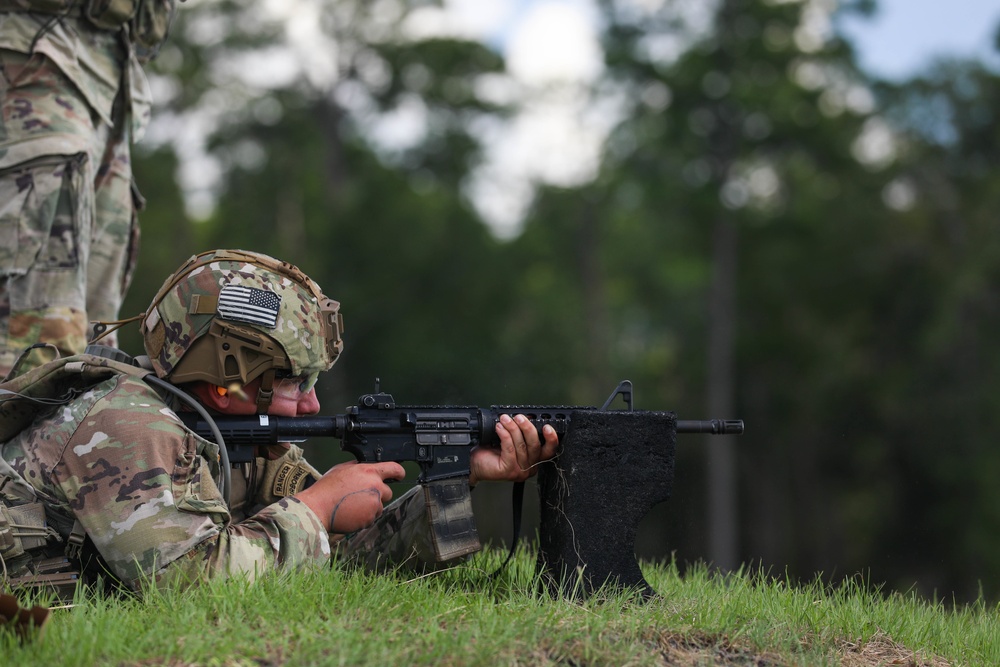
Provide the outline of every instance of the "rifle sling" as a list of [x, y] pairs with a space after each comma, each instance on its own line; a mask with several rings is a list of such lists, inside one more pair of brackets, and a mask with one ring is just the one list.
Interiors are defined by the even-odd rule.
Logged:
[[525, 484], [523, 481], [514, 483], [512, 491], [512, 508], [513, 530], [513, 537], [510, 549], [506, 558], [502, 564], [489, 576], [492, 579], [496, 578], [500, 572], [504, 570], [515, 554], [520, 535], [523, 504], [524, 488]]

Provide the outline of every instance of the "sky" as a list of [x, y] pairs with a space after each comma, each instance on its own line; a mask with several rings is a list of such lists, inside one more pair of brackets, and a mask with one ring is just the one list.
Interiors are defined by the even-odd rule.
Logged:
[[863, 66], [871, 73], [885, 78], [900, 79], [915, 74], [936, 56], [977, 57], [1000, 67], [1000, 61], [992, 45], [1000, 23], [1000, 0], [879, 0], [879, 12], [872, 20], [844, 23], [845, 32], [854, 39]]
[[[933, 57], [939, 55], [976, 56], [1000, 64], [992, 46], [1000, 20], [1000, 0], [877, 0], [878, 9], [874, 18], [850, 21], [843, 24], [846, 33], [853, 37], [863, 63], [872, 73], [891, 78], [900, 78], [915, 73]], [[549, 47], [545, 54], [549, 58], [568, 60], [574, 50], [561, 48], [561, 42], [572, 39], [579, 47], [578, 21], [585, 23], [595, 15], [591, 0], [446, 0], [445, 4], [456, 23], [474, 36], [483, 37], [514, 54], [518, 48], [517, 40], [524, 39], [524, 32], [546, 33]], [[637, 5], [659, 4], [665, 0], [630, 0]], [[695, 4], [696, 0], [668, 0], [682, 6]]]
[[[590, 114], [565, 99], [547, 106], [543, 103], [521, 115], [496, 146], [490, 161], [470, 186], [474, 202], [499, 237], [517, 235], [520, 220], [531, 202], [531, 179], [570, 186], [590, 180], [597, 167], [603, 130], [599, 114]], [[595, 12], [592, 0], [446, 0], [445, 4], [459, 31], [491, 43], [505, 54], [509, 70], [520, 79], [544, 88], [547, 80], [578, 79], [584, 82], [600, 72], [600, 52], [594, 33]], [[1000, 59], [992, 45], [1000, 23], [1000, 0], [878, 0], [878, 9], [873, 17], [838, 22], [837, 26], [854, 42], [862, 67], [877, 77], [900, 80], [917, 73], [939, 56], [977, 57], [1000, 66]], [[623, 0], [646, 6], [669, 2], [696, 15], [704, 7], [703, 0]], [[836, 0], [808, 0], [817, 3], [832, 3]]]
[[[596, 34], [595, 0], [444, 0], [439, 7], [428, 6], [411, 25], [416, 33], [454, 33], [486, 42], [504, 54], [509, 70], [523, 85], [535, 91], [530, 105], [504, 128], [480, 128], [489, 146], [487, 163], [468, 182], [467, 193], [498, 237], [515, 237], [533, 196], [535, 181], [570, 187], [587, 182], [597, 173], [603, 138], [615, 117], [614, 109], [589, 106], [581, 92], [575, 96], [571, 86], [555, 86], [554, 82], [587, 82], [600, 74], [602, 57]], [[992, 45], [1000, 23], [1000, 0], [877, 0], [879, 9], [873, 18], [839, 23], [839, 27], [855, 44], [862, 66], [875, 76], [901, 80], [917, 73], [938, 56], [978, 57], [1000, 68], [1000, 57]], [[181, 178], [194, 216], [211, 209], [214, 201], [212, 168], [200, 144], [189, 150]], [[618, 0], [644, 7], [670, 3], [697, 25], [708, 4], [706, 0]], [[401, 114], [380, 130], [388, 137], [413, 135], [417, 114]], [[318, 29], [308, 12], [290, 13], [303, 18], [289, 28], [307, 32]], [[271, 0], [285, 14], [290, 6], [309, 8], [310, 0]], [[770, 0], [774, 2], [804, 1], [833, 7], [838, 0]], [[307, 45], [312, 43], [307, 34], [294, 41]], [[329, 76], [328, 63], [315, 76]], [[204, 132], [188, 132], [186, 136], [202, 136]], [[310, 47], [306, 53], [325, 52]], [[308, 59], [307, 69], [316, 62]]]

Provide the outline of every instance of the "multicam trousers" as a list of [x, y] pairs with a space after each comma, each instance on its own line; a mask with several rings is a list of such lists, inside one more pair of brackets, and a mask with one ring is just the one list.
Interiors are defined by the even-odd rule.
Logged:
[[[116, 102], [114, 128], [99, 119], [70, 80], [43, 54], [28, 55], [0, 49], [0, 272], [0, 378], [6, 375], [22, 350], [37, 342], [54, 344], [62, 357], [84, 351], [91, 321], [116, 319], [137, 256], [139, 231], [136, 219], [139, 199], [132, 184], [129, 132], [123, 100]], [[40, 350], [26, 359], [24, 370], [48, 360]]]

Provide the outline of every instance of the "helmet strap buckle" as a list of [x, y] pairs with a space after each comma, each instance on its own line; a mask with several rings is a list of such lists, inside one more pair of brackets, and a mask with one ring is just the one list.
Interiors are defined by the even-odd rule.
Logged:
[[257, 410], [259, 414], [266, 414], [269, 408], [273, 398], [274, 392], [273, 388], [275, 373], [274, 369], [268, 369], [261, 377], [260, 387], [257, 394]]

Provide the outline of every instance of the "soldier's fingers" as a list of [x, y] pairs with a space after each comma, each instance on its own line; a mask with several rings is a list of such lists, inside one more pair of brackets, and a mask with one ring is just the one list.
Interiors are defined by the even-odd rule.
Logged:
[[378, 478], [371, 480], [371, 485], [367, 490], [380, 499], [381, 503], [386, 503], [392, 499], [393, 495], [392, 489], [389, 484], [398, 480], [391, 475], [394, 473], [381, 473], [380, 471]]
[[512, 435], [519, 465], [522, 470], [529, 470], [537, 461], [538, 453], [538, 433], [536, 428], [526, 416], [518, 414], [513, 419], [518, 430]]
[[496, 429], [500, 440], [501, 451], [500, 452], [500, 459], [505, 468], [510, 469], [516, 469], [515, 466], [520, 467], [519, 459], [523, 455], [524, 445], [520, 430], [516, 422], [508, 415], [501, 415]]
[[554, 457], [558, 450], [559, 442], [558, 436], [554, 428], [549, 425], [545, 425], [542, 430], [542, 434], [544, 441], [541, 447], [539, 459], [543, 461], [548, 460]]
[[518, 414], [515, 419], [522, 436], [526, 447], [537, 447], [539, 440], [538, 432], [535, 426], [526, 416]]
[[375, 469], [380, 478], [387, 482], [391, 482], [400, 481], [405, 478], [406, 474], [405, 468], [401, 464], [396, 462], [389, 461], [376, 464]]
[[[388, 503], [393, 497], [393, 492], [391, 488], [386, 484], [382, 484], [380, 488], [375, 490], [379, 493], [380, 500], [382, 504]], [[381, 512], [380, 510], [379, 514], [380, 516]]]
[[522, 462], [522, 467], [529, 467], [533, 470], [537, 463], [552, 457], [558, 444], [558, 437], [554, 429], [548, 425], [544, 426], [540, 432], [527, 417], [519, 415], [519, 425], [524, 436], [526, 460]]

